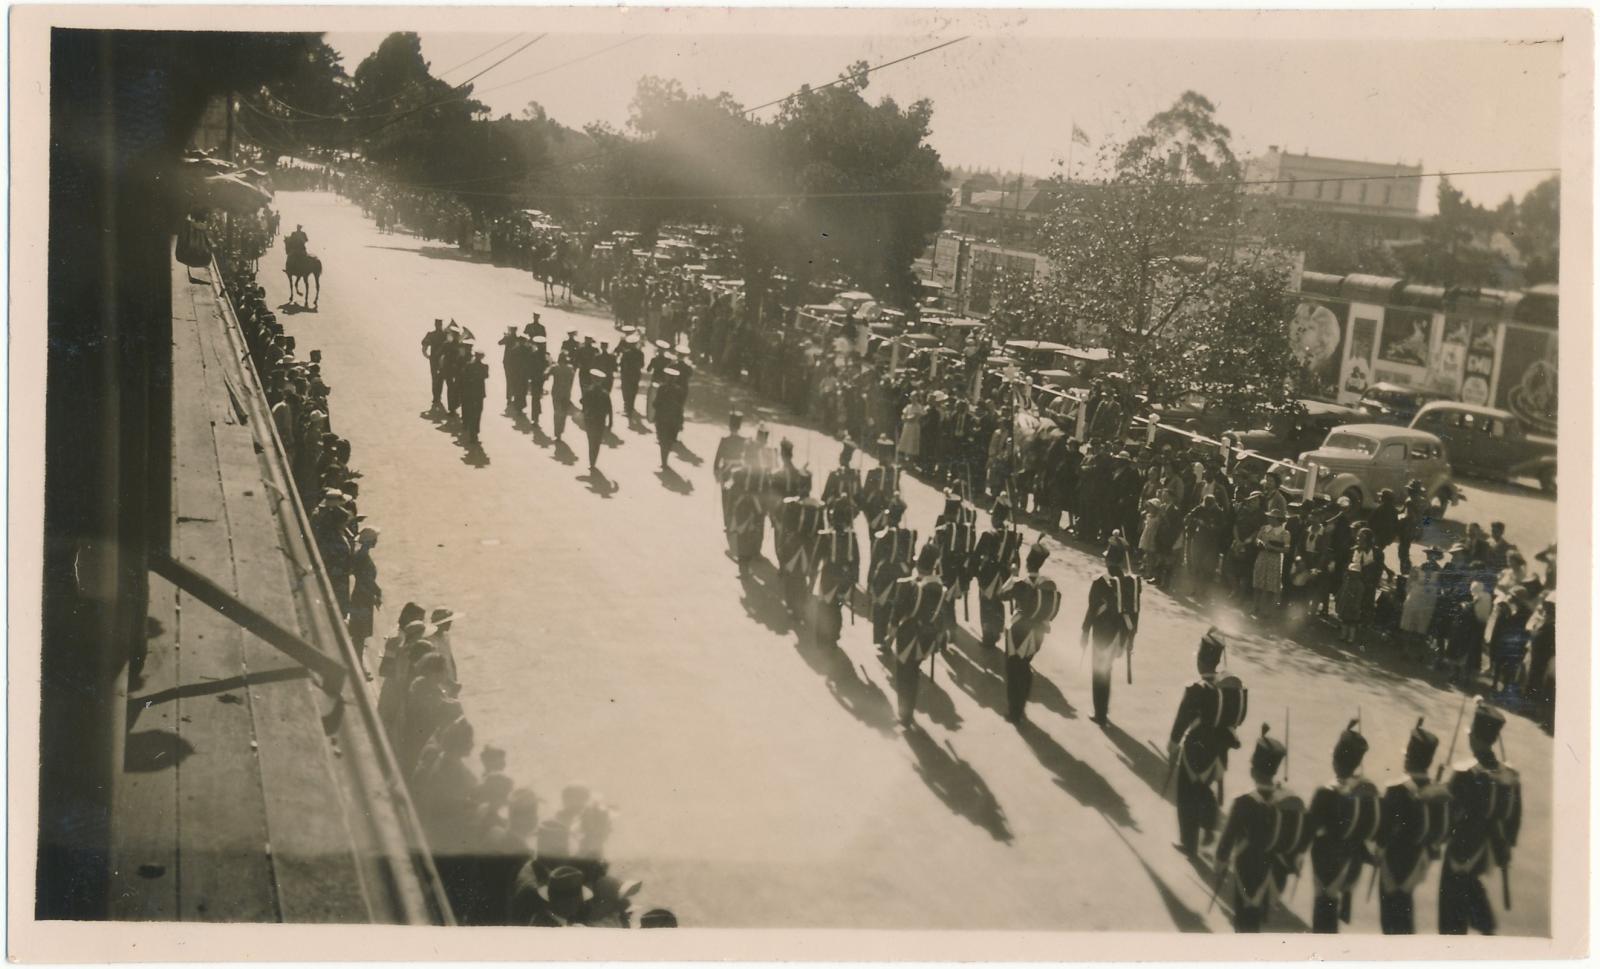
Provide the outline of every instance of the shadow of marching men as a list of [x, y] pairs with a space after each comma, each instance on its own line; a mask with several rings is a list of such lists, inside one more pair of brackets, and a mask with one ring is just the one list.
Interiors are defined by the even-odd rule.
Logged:
[[1026, 719], [1018, 724], [1017, 731], [1042, 766], [1054, 775], [1054, 783], [1084, 806], [1098, 812], [1120, 827], [1140, 830], [1126, 801], [1101, 774], [1088, 764], [1074, 757], [1038, 725]]
[[584, 474], [578, 476], [578, 480], [584, 481], [589, 491], [603, 499], [609, 499], [620, 490], [620, 485], [612, 481], [599, 468], [592, 468]]
[[1107, 825], [1133, 856], [1153, 885], [1176, 929], [1183, 932], [1207, 933], [1211, 931], [1204, 914], [1188, 907], [1174, 890], [1148, 862], [1117, 826], [1107, 819]]
[[674, 469], [670, 467], [655, 470], [655, 475], [665, 489], [680, 495], [688, 496], [694, 494], [694, 487], [692, 482], [685, 478]]
[[990, 788], [971, 764], [960, 757], [948, 740], [942, 747], [914, 721], [903, 733], [908, 747], [916, 758], [914, 768], [929, 789], [955, 814], [969, 821], [986, 832], [997, 841], [1008, 844], [1015, 840], [1004, 811]]
[[[986, 648], [965, 629], [959, 627], [950, 639], [952, 648], [945, 651], [952, 677], [960, 689], [981, 705], [1004, 716], [1006, 712], [1003, 647]], [[1035, 669], [1029, 702], [1067, 719], [1077, 719], [1077, 711], [1053, 682]]]

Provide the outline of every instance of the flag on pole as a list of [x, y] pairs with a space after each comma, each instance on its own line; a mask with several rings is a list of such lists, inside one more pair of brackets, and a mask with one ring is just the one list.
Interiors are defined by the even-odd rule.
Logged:
[[1073, 142], [1089, 146], [1090, 142], [1088, 135], [1079, 127], [1074, 122], [1071, 129], [1071, 139]]

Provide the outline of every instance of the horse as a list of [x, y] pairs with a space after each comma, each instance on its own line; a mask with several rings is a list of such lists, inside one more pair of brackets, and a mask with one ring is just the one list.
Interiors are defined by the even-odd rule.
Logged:
[[[303, 293], [307, 309], [315, 308], [320, 299], [320, 276], [323, 268], [319, 257], [305, 252], [295, 252], [289, 254], [286, 261], [285, 272], [291, 284], [291, 303]], [[315, 280], [315, 297], [312, 296], [312, 280]]]

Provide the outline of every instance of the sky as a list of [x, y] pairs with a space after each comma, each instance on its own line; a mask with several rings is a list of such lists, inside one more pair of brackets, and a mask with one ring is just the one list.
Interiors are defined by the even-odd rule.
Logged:
[[[1561, 44], [1541, 37], [1418, 29], [1367, 29], [1347, 20], [1334, 29], [1279, 26], [1265, 32], [1208, 21], [1189, 22], [1207, 29], [1150, 29], [1151, 21], [1093, 21], [1080, 30], [1024, 12], [970, 23], [934, 12], [861, 22], [861, 31], [820, 10], [779, 23], [723, 19], [686, 30], [637, 17], [605, 31], [592, 16], [575, 30], [556, 29], [495, 67], [548, 24], [530, 11], [522, 34], [514, 23], [490, 32], [420, 31], [424, 56], [446, 80], [457, 84], [490, 67], [474, 84], [474, 96], [499, 116], [538, 100], [552, 118], [576, 128], [594, 119], [624, 125], [635, 83], [646, 74], [673, 77], [691, 92], [728, 92], [748, 107], [783, 97], [804, 84], [831, 81], [851, 61], [886, 62], [964, 35], [966, 40], [874, 73], [866, 96], [908, 102], [927, 97], [935, 104], [930, 140], [947, 164], [1054, 175], [1068, 159], [1073, 124], [1085, 131], [1094, 147], [1070, 146], [1075, 173], [1087, 175], [1097, 146], [1126, 136], [1189, 88], [1213, 101], [1241, 159], [1276, 145], [1292, 152], [1421, 165], [1428, 173], [1555, 168], [1561, 161]], [[1491, 205], [1526, 191], [1550, 173], [1454, 175], [1451, 181], [1475, 201]], [[326, 37], [351, 72], [388, 32], [375, 23], [376, 32], [329, 32]], [[1434, 211], [1435, 178], [1423, 183], [1423, 212]]]

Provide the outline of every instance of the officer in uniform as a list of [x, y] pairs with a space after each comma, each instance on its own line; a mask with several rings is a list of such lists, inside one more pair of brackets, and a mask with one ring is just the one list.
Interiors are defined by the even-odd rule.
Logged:
[[1268, 726], [1264, 723], [1250, 763], [1254, 789], [1234, 799], [1217, 848], [1217, 888], [1228, 882], [1235, 932], [1260, 933], [1267, 914], [1278, 899], [1290, 873], [1297, 867], [1305, 824], [1305, 809], [1302, 800], [1284, 791], [1274, 778], [1287, 753], [1287, 747], [1268, 735]]
[[975, 512], [954, 492], [948, 489], [945, 492], [945, 507], [936, 521], [932, 539], [939, 552], [938, 569], [941, 581], [945, 588], [945, 598], [942, 609], [947, 634], [953, 633], [956, 625], [955, 602], [958, 597], [964, 599], [970, 578], [971, 557], [975, 546]]
[[589, 372], [590, 382], [581, 394], [580, 405], [583, 413], [584, 427], [588, 441], [588, 465], [591, 472], [597, 470], [597, 462], [605, 433], [612, 427], [613, 415], [610, 395], [606, 385], [604, 371], [594, 369]]
[[817, 634], [824, 641], [837, 643], [842, 631], [843, 609], [852, 595], [860, 571], [859, 550], [856, 533], [852, 525], [852, 509], [848, 501], [840, 500], [828, 506], [828, 515], [833, 528], [817, 536], [811, 563], [812, 586], [817, 598]]
[[887, 436], [880, 436], [876, 443], [879, 449], [879, 465], [866, 471], [861, 492], [862, 509], [867, 520], [869, 534], [874, 534], [886, 527], [884, 517], [887, 509], [899, 495], [899, 469], [894, 463], [895, 446], [893, 440]]
[[1011, 509], [1008, 497], [1002, 493], [994, 502], [991, 512], [991, 528], [978, 537], [972, 558], [974, 574], [977, 580], [982, 643], [987, 648], [997, 647], [1005, 626], [1005, 612], [1000, 596], [1002, 588], [1019, 572], [1021, 536], [1010, 520]]
[[948, 598], [946, 589], [934, 573], [940, 559], [939, 550], [930, 542], [917, 554], [916, 575], [901, 579], [895, 584], [893, 596], [893, 646], [895, 665], [893, 677], [896, 691], [899, 723], [902, 728], [911, 727], [920, 681], [920, 665], [941, 650], [947, 641], [947, 631], [941, 615], [943, 602]]
[[464, 439], [473, 444], [478, 444], [483, 409], [486, 396], [489, 367], [484, 361], [485, 354], [481, 351], [473, 353], [470, 361], [464, 364], [457, 378], [462, 415]]
[[1026, 719], [1026, 707], [1033, 679], [1032, 663], [1041, 648], [1051, 623], [1059, 613], [1062, 597], [1053, 581], [1039, 574], [1049, 552], [1042, 543], [1036, 543], [1028, 552], [1025, 575], [1011, 579], [994, 599], [997, 610], [1005, 600], [1013, 604], [1011, 621], [1006, 633], [1006, 655], [1004, 669], [1007, 699], [1007, 721], [1018, 724]]
[[[765, 518], [761, 504], [763, 489], [763, 476], [755, 460], [748, 459], [734, 465], [723, 487], [729, 511], [728, 537], [731, 549], [742, 576], [748, 572], [750, 561], [759, 556], [764, 537]], [[752, 441], [747, 443], [747, 452], [753, 452], [758, 446]]]
[[821, 497], [824, 503], [831, 507], [841, 503], [847, 510], [848, 520], [853, 521], [860, 508], [862, 485], [860, 473], [852, 464], [856, 448], [852, 439], [845, 437], [839, 459], [839, 466], [832, 470], [825, 481]]
[[917, 533], [901, 523], [907, 504], [896, 494], [880, 515], [883, 526], [873, 534], [867, 583], [871, 604], [874, 644], [885, 648], [889, 642], [892, 607], [891, 595], [897, 582], [912, 575]]
[[784, 498], [783, 504], [781, 538], [777, 545], [779, 571], [782, 575], [785, 604], [791, 615], [797, 619], [802, 616], [811, 577], [811, 561], [824, 519], [824, 506], [819, 499], [797, 495]]
[[670, 346], [665, 340], [657, 339], [653, 343], [655, 351], [648, 365], [651, 376], [651, 380], [646, 392], [646, 418], [654, 421], [654, 410], [656, 397], [660, 390], [663, 381], [667, 379], [662, 372], [673, 365], [675, 359]]
[[530, 421], [537, 425], [542, 414], [542, 402], [544, 395], [544, 386], [550, 369], [551, 363], [546, 347], [547, 339], [542, 333], [529, 337], [530, 350], [526, 366]]
[[516, 360], [518, 337], [515, 325], [508, 325], [504, 334], [497, 343], [502, 346], [502, 368], [505, 381], [505, 403], [509, 410], [517, 394], [516, 384], [521, 375], [520, 365]]
[[1359, 721], [1352, 720], [1336, 742], [1332, 757], [1335, 779], [1317, 789], [1310, 804], [1308, 832], [1313, 880], [1315, 887], [1311, 928], [1318, 933], [1338, 933], [1340, 921], [1349, 922], [1353, 891], [1365, 862], [1371, 858], [1367, 843], [1376, 837], [1379, 819], [1379, 793], [1375, 784], [1360, 775], [1361, 762], [1370, 745], [1358, 731]]
[[667, 471], [670, 456], [677, 444], [683, 425], [687, 391], [687, 385], [677, 381], [678, 371], [669, 367], [662, 370], [664, 384], [656, 398], [656, 413], [655, 426], [662, 471]]
[[737, 410], [731, 410], [728, 416], [729, 433], [719, 441], [713, 460], [713, 473], [719, 487], [725, 532], [731, 527], [731, 509], [733, 496], [728, 486], [734, 470], [742, 464], [748, 441], [741, 432], [743, 414]]
[[638, 392], [644, 365], [644, 356], [637, 333], [630, 332], [624, 337], [619, 359], [620, 382], [625, 415], [630, 418], [636, 417], [635, 402]]
[[505, 376], [508, 392], [508, 405], [519, 417], [526, 412], [530, 376], [536, 355], [533, 346], [527, 337], [519, 334], [507, 333], [512, 342], [506, 349]]
[[781, 552], [785, 500], [791, 497], [803, 498], [809, 495], [811, 487], [810, 473], [795, 466], [793, 460], [794, 445], [786, 438], [780, 441], [778, 465], [767, 478], [764, 504], [772, 524], [775, 553]]
[[1200, 641], [1195, 659], [1200, 679], [1187, 686], [1169, 736], [1168, 753], [1177, 782], [1175, 799], [1179, 833], [1178, 849], [1191, 858], [1196, 858], [1203, 830], [1208, 841], [1215, 836], [1229, 751], [1241, 746], [1235, 730], [1244, 722], [1248, 706], [1248, 693], [1237, 677], [1218, 677], [1226, 646], [1219, 631], [1212, 627]]
[[1142, 579], [1127, 574], [1128, 550], [1119, 530], [1114, 530], [1104, 554], [1107, 572], [1092, 582], [1088, 594], [1088, 605], [1082, 627], [1080, 645], [1087, 648], [1092, 638], [1094, 651], [1092, 680], [1093, 722], [1101, 726], [1107, 725], [1112, 669], [1116, 658], [1132, 651], [1138, 626], [1142, 594]]
[[1383, 934], [1415, 934], [1413, 891], [1425, 879], [1431, 863], [1450, 834], [1450, 802], [1448, 789], [1430, 779], [1429, 772], [1440, 740], [1424, 728], [1420, 717], [1408, 740], [1404, 760], [1405, 778], [1386, 787], [1380, 805], [1380, 823], [1377, 835], [1376, 876], [1379, 880], [1380, 921]]
[[421, 350], [429, 361], [432, 395], [432, 407], [436, 410], [443, 406], [441, 395], [444, 388], [444, 378], [442, 364], [449, 340], [448, 333], [445, 328], [443, 319], [435, 318], [433, 330], [427, 332], [421, 341]]
[[1510, 907], [1508, 869], [1520, 828], [1522, 811], [1520, 781], [1517, 771], [1497, 759], [1494, 746], [1505, 724], [1501, 711], [1479, 700], [1467, 738], [1475, 761], [1455, 769], [1448, 783], [1451, 806], [1451, 829], [1441, 868], [1438, 927], [1441, 934], [1466, 934], [1470, 927], [1485, 935], [1494, 934], [1497, 925], [1481, 878], [1492, 864], [1501, 870], [1503, 905]]

